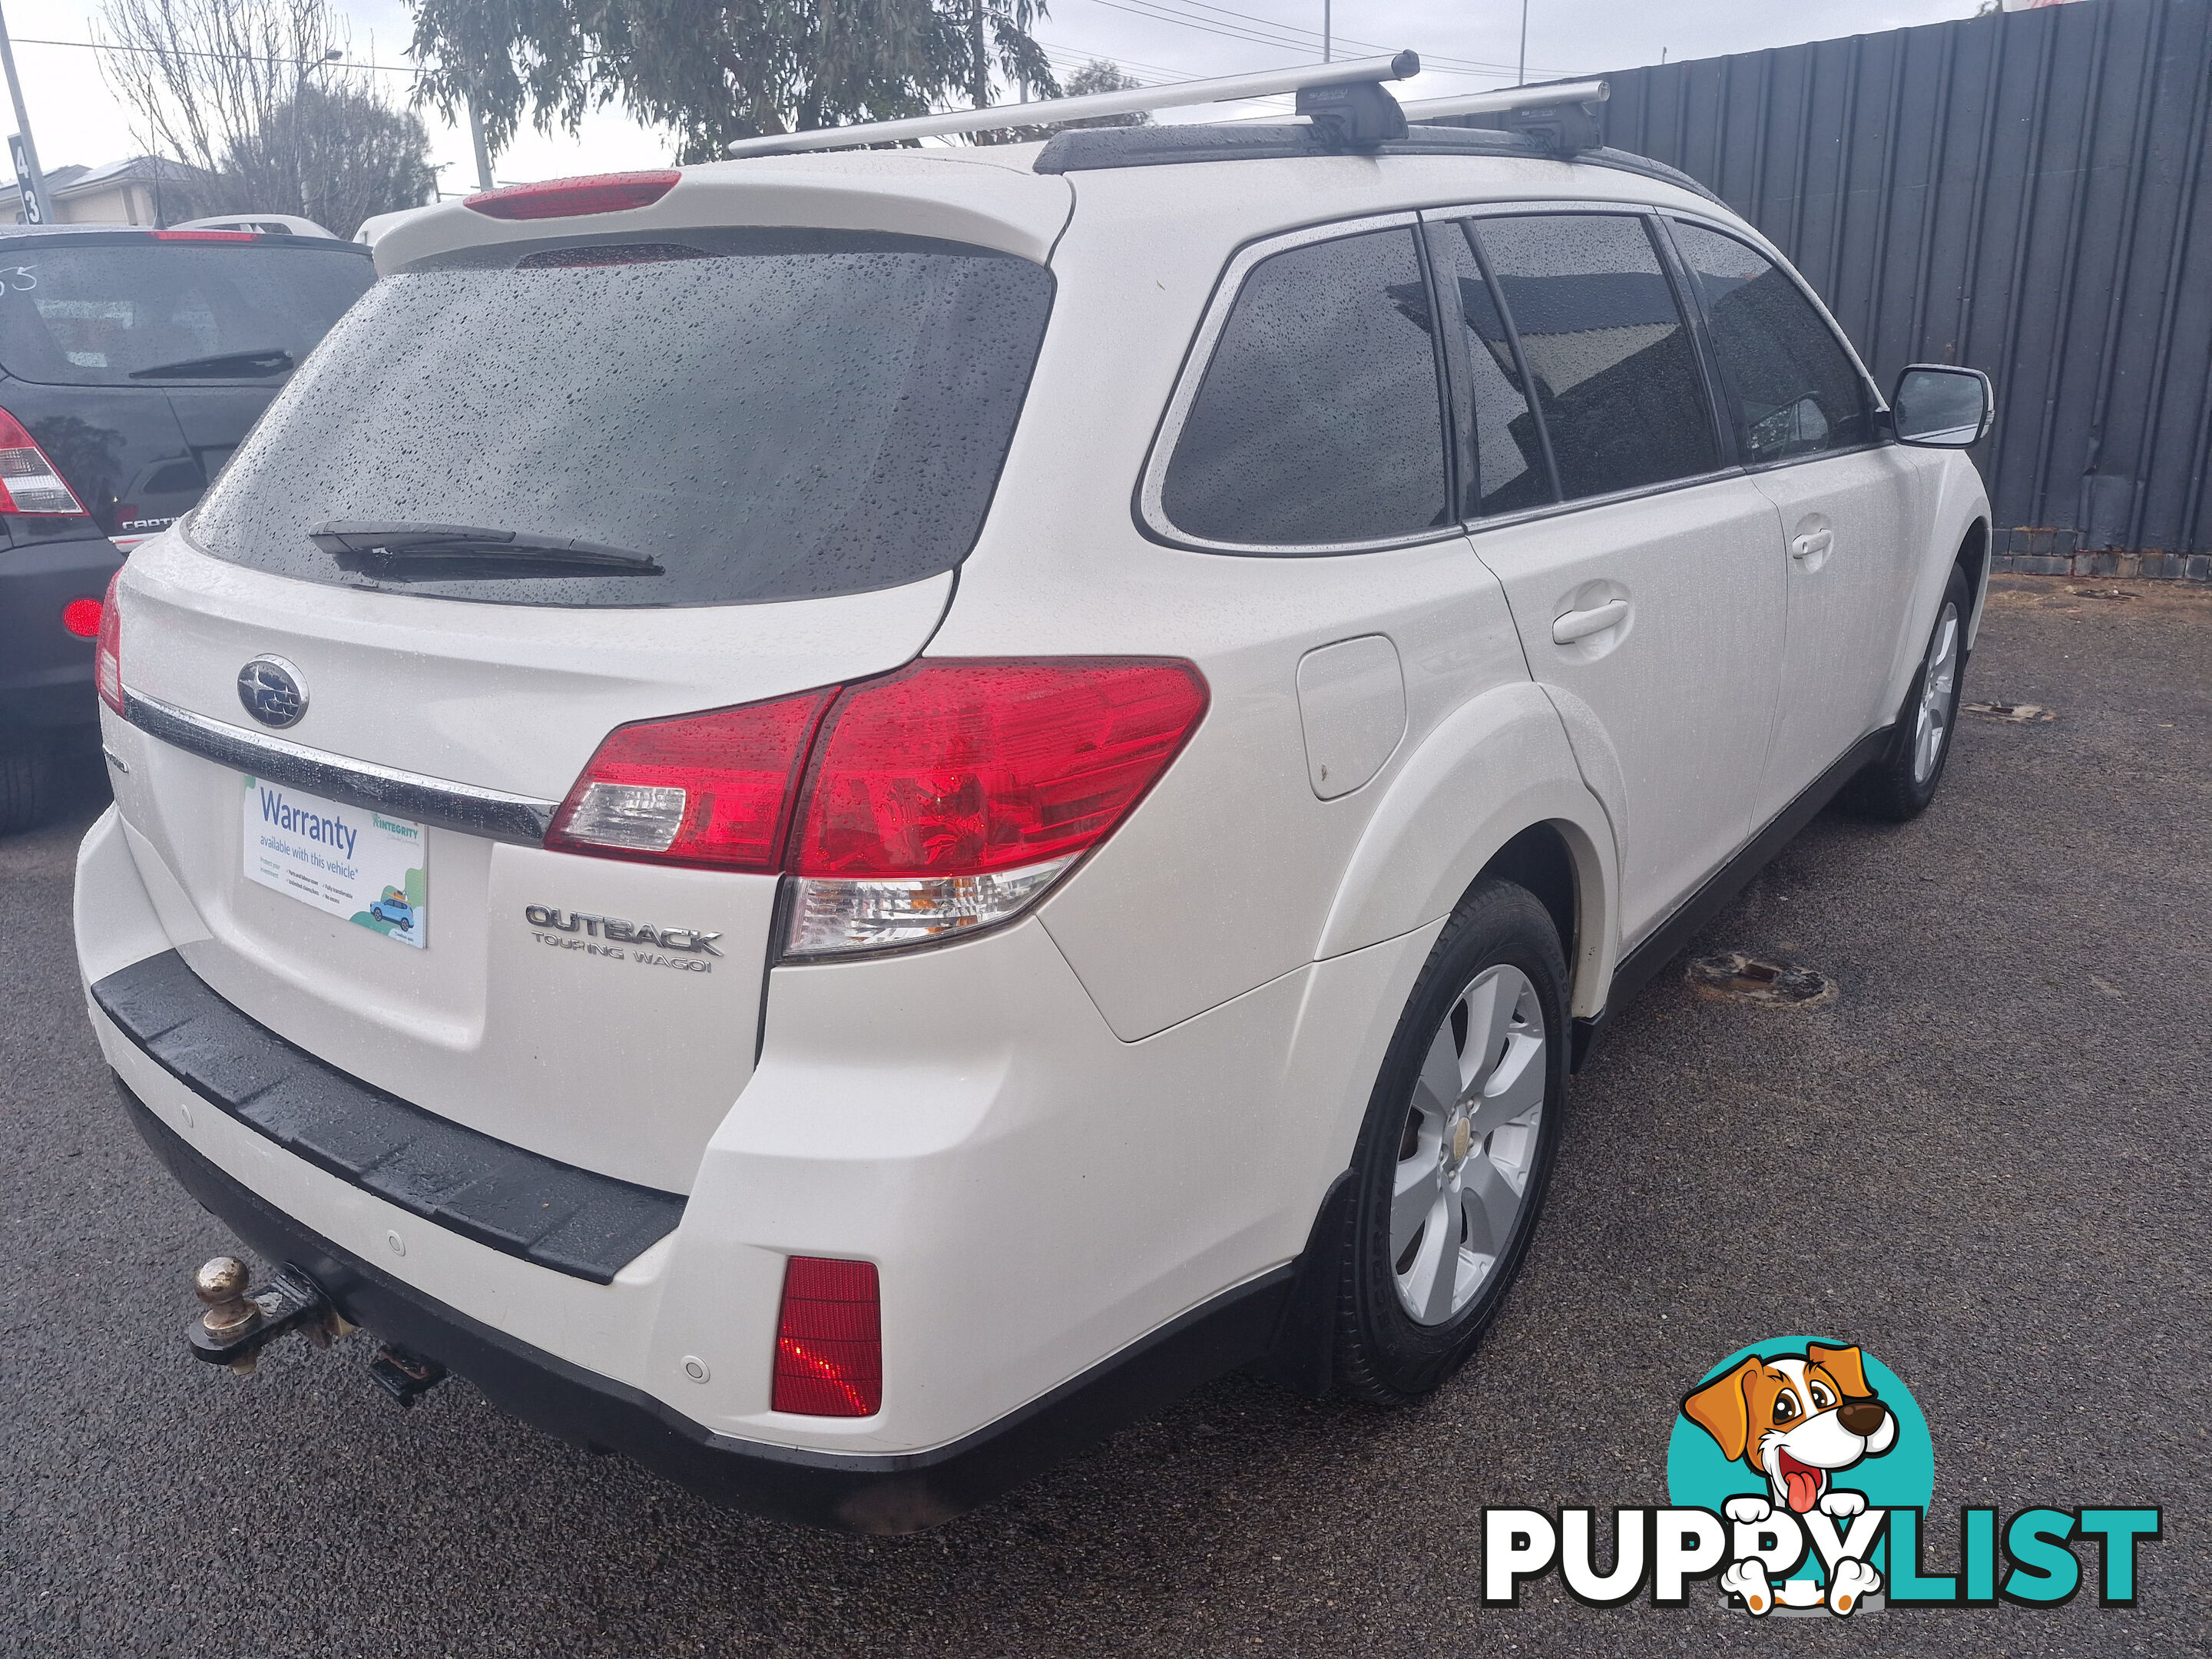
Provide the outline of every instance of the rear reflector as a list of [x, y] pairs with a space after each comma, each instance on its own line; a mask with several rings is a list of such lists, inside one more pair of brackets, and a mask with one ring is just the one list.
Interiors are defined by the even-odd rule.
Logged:
[[86, 510], [27, 430], [13, 416], [0, 409], [0, 513], [29, 515], [82, 515]]
[[759, 704], [620, 727], [603, 743], [564, 802], [545, 844], [556, 850], [796, 877], [784, 950], [798, 957], [890, 948], [966, 933], [1016, 915], [1123, 819], [1179, 750], [1206, 708], [1206, 686], [1191, 664], [1167, 659], [925, 659], [878, 679]]
[[556, 815], [545, 844], [552, 849], [757, 872], [774, 872], [779, 866], [798, 777], [817, 726], [837, 690], [833, 687], [775, 702], [619, 727], [603, 741]]
[[479, 213], [506, 220], [534, 220], [599, 214], [642, 208], [659, 200], [681, 179], [678, 171], [668, 169], [585, 176], [509, 186], [477, 193], [465, 198], [463, 205]]
[[66, 631], [78, 638], [94, 639], [100, 630], [105, 607], [100, 600], [87, 597], [81, 597], [67, 601], [61, 612], [62, 625]]
[[882, 1398], [882, 1358], [878, 1274], [875, 1264], [866, 1261], [798, 1256], [788, 1259], [779, 1316], [771, 1405], [774, 1411], [828, 1417], [866, 1417], [879, 1412]]
[[119, 613], [117, 592], [123, 569], [119, 567], [108, 583], [99, 620], [95, 655], [95, 679], [98, 694], [104, 703], [119, 716], [126, 714], [119, 664]]

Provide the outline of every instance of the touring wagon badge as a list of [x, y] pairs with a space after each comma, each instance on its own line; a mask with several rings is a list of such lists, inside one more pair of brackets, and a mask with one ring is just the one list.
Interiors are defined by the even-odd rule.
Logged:
[[296, 724], [305, 713], [309, 697], [297, 666], [280, 656], [264, 654], [248, 661], [239, 672], [237, 684], [241, 704], [258, 722], [273, 728], [285, 728]]

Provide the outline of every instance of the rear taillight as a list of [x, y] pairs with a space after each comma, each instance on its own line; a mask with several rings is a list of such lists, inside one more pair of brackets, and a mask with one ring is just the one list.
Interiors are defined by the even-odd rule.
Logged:
[[682, 175], [673, 168], [576, 177], [508, 186], [470, 195], [463, 205], [479, 213], [505, 220], [533, 220], [599, 214], [642, 208], [656, 202], [678, 182]]
[[61, 612], [60, 620], [65, 631], [81, 639], [94, 639], [100, 634], [105, 608], [102, 600], [81, 596], [66, 602]]
[[545, 845], [556, 849], [761, 872], [778, 871], [796, 783], [816, 728], [836, 691], [835, 687], [778, 701], [617, 728], [602, 744], [558, 812]]
[[746, 707], [621, 727], [603, 744], [564, 802], [545, 844], [556, 850], [794, 876], [784, 951], [799, 957], [887, 948], [958, 936], [1010, 918], [1030, 902], [1124, 817], [1187, 740], [1207, 704], [1205, 684], [1191, 664], [1162, 659], [923, 660], [878, 680]]
[[796, 1256], [788, 1259], [779, 1315], [771, 1407], [774, 1411], [830, 1417], [866, 1417], [880, 1411], [883, 1389], [878, 1273], [875, 1264], [867, 1261]]
[[117, 599], [122, 569], [118, 568], [109, 582], [98, 620], [95, 657], [95, 678], [98, 693], [102, 702], [119, 716], [126, 714], [119, 662], [120, 618]]
[[86, 510], [25, 428], [10, 414], [0, 409], [0, 513], [29, 515], [83, 515]]

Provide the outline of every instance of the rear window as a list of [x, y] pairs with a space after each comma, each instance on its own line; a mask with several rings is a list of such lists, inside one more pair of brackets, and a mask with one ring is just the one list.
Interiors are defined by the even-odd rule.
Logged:
[[[1031, 262], [958, 243], [838, 231], [679, 232], [648, 244], [603, 238], [477, 250], [386, 277], [348, 315], [238, 452], [190, 524], [192, 539], [212, 556], [295, 578], [494, 603], [611, 606], [771, 602], [886, 588], [954, 568], [979, 535], [1034, 365], [1052, 301], [1053, 276]], [[331, 522], [451, 525], [598, 544], [651, 560], [653, 571], [600, 573], [386, 561], [372, 574], [317, 548], [309, 532]]]
[[164, 385], [198, 380], [266, 380], [302, 359], [375, 278], [372, 262], [348, 244], [322, 246], [167, 241], [140, 238], [15, 245], [0, 241], [0, 366], [16, 379], [52, 384], [88, 386]]

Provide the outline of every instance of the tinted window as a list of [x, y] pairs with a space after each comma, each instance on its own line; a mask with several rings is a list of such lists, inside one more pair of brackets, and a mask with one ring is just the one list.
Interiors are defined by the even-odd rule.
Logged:
[[254, 364], [203, 365], [204, 373], [147, 373], [230, 354], [282, 352], [300, 362], [374, 279], [374, 268], [363, 252], [344, 244], [314, 246], [156, 241], [143, 236], [125, 240], [0, 244], [0, 367], [18, 379], [50, 383], [104, 386], [171, 384], [202, 378], [271, 379], [282, 363], [257, 375]]
[[1201, 539], [1243, 544], [1327, 545], [1408, 534], [1449, 520], [1441, 416], [1426, 297], [1411, 231], [1401, 228], [1310, 244], [1267, 258], [1248, 274], [1183, 426], [1163, 483], [1162, 505], [1174, 526]]
[[680, 241], [507, 247], [473, 258], [499, 262], [417, 270], [386, 279], [349, 313], [276, 403], [204, 500], [189, 533], [216, 556], [313, 580], [362, 582], [307, 539], [312, 527], [329, 520], [452, 524], [581, 540], [650, 556], [660, 574], [483, 576], [429, 568], [404, 591], [493, 602], [598, 605], [690, 605], [789, 599], [887, 587], [953, 568], [979, 534], [1040, 345], [1054, 284], [1042, 266], [961, 245], [828, 231], [687, 232]]
[[1864, 383], [1832, 331], [1789, 275], [1740, 240], [1694, 225], [1676, 222], [1674, 235], [1702, 292], [1713, 349], [1748, 459], [1768, 460], [1862, 443], [1871, 434]]
[[1528, 363], [1550, 438], [1563, 496], [1569, 499], [1634, 488], [1713, 471], [1719, 463], [1706, 390], [1688, 331], [1641, 219], [1595, 215], [1485, 218], [1475, 223]]
[[1549, 471], [1535, 416], [1530, 407], [1516, 357], [1492, 293], [1474, 256], [1469, 233], [1462, 226], [1431, 240], [1438, 259], [1438, 286], [1455, 301], [1456, 320], [1465, 345], [1466, 385], [1456, 391], [1458, 417], [1472, 437], [1472, 454], [1462, 458], [1462, 512], [1468, 517], [1494, 515], [1546, 503], [1553, 499]]

